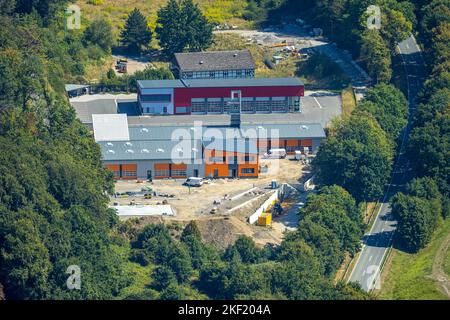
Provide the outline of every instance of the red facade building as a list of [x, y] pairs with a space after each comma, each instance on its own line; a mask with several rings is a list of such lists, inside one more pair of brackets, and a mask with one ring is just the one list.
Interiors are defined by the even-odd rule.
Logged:
[[219, 114], [234, 111], [244, 113], [273, 113], [300, 112], [300, 99], [304, 94], [304, 84], [296, 78], [249, 78], [247, 79], [205, 79], [183, 80], [152, 80], [138, 81], [138, 101], [143, 114]]

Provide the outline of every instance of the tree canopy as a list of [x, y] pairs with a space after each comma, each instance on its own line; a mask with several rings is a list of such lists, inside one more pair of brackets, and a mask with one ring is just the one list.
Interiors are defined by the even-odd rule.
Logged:
[[166, 6], [159, 9], [156, 30], [160, 46], [168, 54], [177, 53], [187, 51], [201, 51], [207, 48], [212, 42], [212, 27], [206, 19], [196, 3], [195, 5], [192, 0], [169, 0]]

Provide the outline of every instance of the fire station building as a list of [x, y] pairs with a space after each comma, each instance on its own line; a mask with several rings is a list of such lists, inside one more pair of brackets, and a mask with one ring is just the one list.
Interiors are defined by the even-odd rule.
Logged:
[[231, 79], [218, 78], [214, 79], [189, 79], [167, 80], [148, 80], [138, 81], [138, 102], [140, 110], [144, 115], [166, 114], [220, 114], [233, 112], [250, 113], [283, 113], [300, 111], [300, 100], [304, 93], [304, 85], [298, 78], [249, 78]]

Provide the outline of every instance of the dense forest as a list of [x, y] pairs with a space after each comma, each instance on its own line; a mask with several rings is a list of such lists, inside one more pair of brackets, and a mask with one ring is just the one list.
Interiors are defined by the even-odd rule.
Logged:
[[[352, 256], [358, 251], [365, 226], [363, 220], [363, 202], [379, 199], [390, 176], [400, 132], [407, 120], [406, 100], [402, 92], [389, 83], [392, 73], [390, 60], [395, 51], [395, 44], [415, 30], [422, 45], [430, 74], [421, 95], [408, 148], [416, 178], [410, 182], [405, 192], [393, 197], [393, 210], [399, 220], [399, 239], [408, 250], [414, 251], [424, 247], [441, 219], [449, 215], [449, 123], [450, 91], [449, 46], [450, 0], [416, 1], [379, 1], [385, 9], [383, 13], [391, 23], [378, 30], [367, 32], [360, 23], [369, 1], [331, 0], [309, 1], [250, 1], [245, 18], [275, 21], [283, 10], [308, 10], [315, 23], [323, 27], [327, 35], [356, 56], [367, 57], [363, 62], [376, 83], [350, 117], [335, 121], [314, 163], [323, 188], [309, 197], [300, 214], [299, 229], [287, 235], [281, 246], [258, 248], [250, 238], [240, 237], [235, 244], [223, 251], [203, 242], [195, 222], [184, 226], [149, 225], [142, 228], [135, 221], [119, 222], [114, 212], [108, 209], [108, 195], [113, 192], [113, 176], [101, 166], [99, 148], [88, 131], [77, 119], [65, 96], [64, 84], [82, 78], [86, 66], [109, 54], [113, 43], [108, 26], [100, 22], [93, 22], [84, 30], [69, 32], [64, 28], [64, 10], [71, 1], [61, 0], [0, 0], [0, 289], [0, 296], [9, 299], [187, 299], [372, 299], [353, 284], [334, 283], [334, 277], [346, 254]], [[135, 280], [128, 268], [129, 264], [153, 268], [145, 290], [123, 294]], [[68, 290], [66, 283], [68, 277], [67, 268], [72, 265], [80, 266], [82, 274], [81, 290]], [[138, 76], [149, 78], [171, 78], [164, 70], [146, 71]]]

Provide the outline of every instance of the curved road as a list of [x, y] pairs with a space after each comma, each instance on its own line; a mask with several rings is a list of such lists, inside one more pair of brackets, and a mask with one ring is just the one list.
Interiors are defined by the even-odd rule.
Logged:
[[408, 124], [404, 129], [402, 133], [402, 141], [398, 155], [395, 162], [392, 176], [381, 206], [371, 230], [363, 237], [363, 245], [362, 250], [349, 278], [347, 282], [358, 282], [366, 292], [378, 287], [381, 267], [389, 248], [391, 247], [396, 227], [396, 222], [392, 217], [389, 199], [396, 193], [402, 190], [407, 182], [412, 178], [412, 171], [405, 156], [405, 148], [411, 128], [411, 124], [412, 116], [416, 108], [416, 99], [425, 79], [426, 73], [424, 61], [419, 48], [413, 35], [398, 45], [406, 72], [408, 89], [408, 99], [409, 115]]

